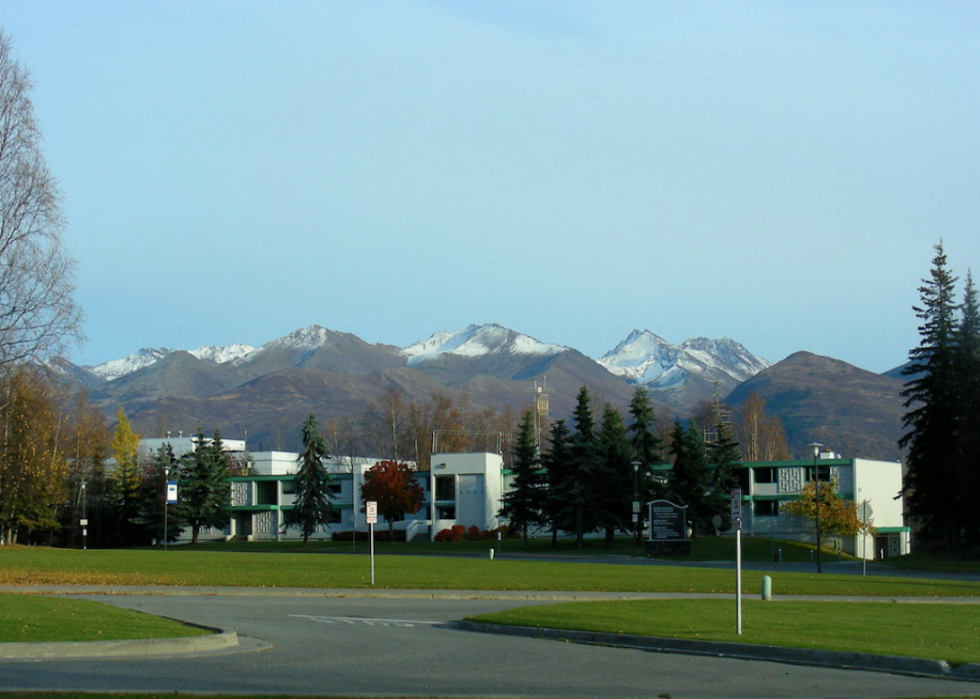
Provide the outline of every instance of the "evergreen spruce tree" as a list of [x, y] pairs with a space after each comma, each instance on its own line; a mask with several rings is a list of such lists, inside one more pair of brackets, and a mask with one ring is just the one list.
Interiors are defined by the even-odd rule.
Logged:
[[140, 528], [141, 539], [163, 542], [165, 535], [168, 542], [175, 541], [183, 531], [179, 518], [175, 516], [176, 509], [166, 503], [166, 489], [168, 480], [179, 474], [179, 462], [175, 456], [172, 447], [169, 443], [164, 443], [159, 448], [143, 479], [140, 491], [139, 513], [136, 522]]
[[633, 458], [640, 463], [645, 471], [651, 466], [663, 462], [662, 442], [654, 432], [656, 424], [656, 416], [650, 404], [649, 393], [645, 387], [640, 386], [635, 389], [629, 408], [629, 412], [631, 420], [628, 429], [633, 450]]
[[598, 528], [599, 524], [596, 506], [596, 497], [600, 466], [594, 419], [592, 413], [589, 394], [587, 388], [583, 386], [578, 393], [573, 419], [575, 429], [570, 441], [570, 468], [563, 486], [566, 507], [570, 516], [571, 530], [576, 536], [576, 546], [579, 550], [584, 547], [584, 535]]
[[325, 441], [319, 433], [317, 418], [311, 413], [302, 427], [302, 450], [297, 459], [299, 465], [297, 473], [295, 507], [290, 511], [286, 526], [292, 524], [299, 525], [305, 545], [318, 526], [329, 522], [332, 509], [329, 488], [332, 479], [324, 464], [324, 460], [329, 458]]
[[963, 517], [964, 543], [972, 547], [975, 553], [980, 544], [980, 304], [971, 274], [967, 273], [959, 324], [955, 332], [955, 361], [959, 394], [958, 403], [961, 407], [957, 429], [959, 456], [959, 507]]
[[616, 530], [630, 531], [632, 527], [632, 506], [634, 483], [638, 484], [638, 475], [632, 468], [632, 447], [621, 413], [607, 402], [603, 410], [602, 420], [597, 439], [598, 456], [594, 497], [594, 513], [598, 526], [605, 529], [605, 542], [608, 547], [613, 544]]
[[924, 542], [955, 548], [961, 543], [964, 521], [960, 506], [960, 444], [957, 433], [961, 412], [958, 369], [955, 348], [957, 306], [954, 299], [956, 279], [948, 269], [943, 245], [938, 243], [929, 278], [919, 287], [920, 305], [912, 308], [923, 323], [919, 326], [920, 344], [909, 352], [910, 360], [903, 373], [908, 378], [902, 393], [906, 410], [903, 421], [906, 431], [899, 441], [900, 446], [907, 449], [908, 476], [906, 483], [907, 501], [910, 514], [921, 525], [920, 536]]
[[111, 492], [109, 500], [114, 522], [115, 542], [127, 546], [136, 544], [140, 538], [139, 525], [136, 521], [140, 515], [141, 477], [138, 448], [140, 435], [133, 431], [129, 420], [121, 406], [117, 411], [117, 424], [113, 432], [111, 450], [115, 465], [109, 473]]
[[628, 427], [633, 453], [632, 460], [639, 464], [637, 475], [639, 501], [641, 505], [638, 520], [634, 529], [634, 547], [639, 544], [641, 532], [645, 530], [645, 521], [647, 514], [645, 503], [664, 497], [664, 487], [653, 478], [652, 466], [664, 462], [663, 447], [662, 440], [655, 434], [656, 416], [650, 404], [649, 393], [645, 387], [639, 385], [635, 390], [629, 407], [630, 423]]
[[560, 530], [571, 530], [572, 524], [566, 497], [566, 488], [572, 484], [571, 473], [570, 433], [564, 420], [558, 420], [551, 424], [549, 432], [549, 450], [543, 459], [547, 474], [547, 492], [545, 498], [545, 512], [552, 535], [552, 547], [557, 547], [557, 535]]
[[179, 516], [191, 527], [192, 543], [197, 543], [201, 529], [205, 527], [227, 527], [230, 516], [231, 494], [229, 476], [230, 461], [218, 431], [209, 443], [200, 427], [194, 440], [195, 449], [183, 458], [179, 488], [180, 501], [176, 510]]
[[734, 440], [730, 426], [722, 421], [716, 425], [717, 441], [708, 446], [708, 458], [710, 474], [708, 491], [706, 497], [707, 510], [706, 515], [710, 522], [716, 514], [722, 517], [722, 529], [731, 528], [731, 490], [739, 487], [739, 471], [741, 463], [741, 456], [738, 443]]
[[678, 419], [672, 432], [671, 443], [671, 452], [674, 458], [673, 468], [669, 487], [670, 497], [676, 504], [687, 506], [687, 516], [689, 523], [696, 531], [712, 518], [714, 513], [709, 512], [706, 497], [710, 483], [710, 470], [706, 455], [706, 449], [700, 427], [692, 419], [685, 428]]
[[533, 415], [531, 411], [526, 411], [522, 419], [513, 453], [513, 481], [510, 489], [503, 497], [501, 516], [508, 519], [512, 528], [521, 533], [524, 548], [528, 548], [528, 530], [530, 526], [545, 522], [545, 502], [544, 479], [537, 447], [535, 441]]

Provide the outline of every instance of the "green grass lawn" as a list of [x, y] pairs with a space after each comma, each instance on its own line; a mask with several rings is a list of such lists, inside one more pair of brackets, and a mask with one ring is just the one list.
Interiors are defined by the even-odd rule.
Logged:
[[980, 662], [980, 605], [867, 602], [764, 602], [757, 600], [743, 600], [743, 635], [736, 634], [735, 606], [731, 600], [639, 600], [628, 601], [563, 603], [528, 607], [474, 617], [474, 621], [506, 625], [579, 630], [701, 640], [734, 642], [939, 659], [955, 664]]
[[[362, 555], [239, 552], [213, 547], [190, 549], [175, 546], [169, 550], [75, 550], [34, 547], [0, 547], [0, 585], [57, 584], [114, 585], [192, 585], [370, 589], [370, 557]], [[376, 588], [396, 589], [525, 590], [734, 593], [734, 570], [699, 568], [687, 566], [635, 565], [525, 560], [502, 558], [393, 555], [376, 556]], [[980, 597], [980, 583], [952, 581], [783, 572], [776, 566], [770, 571], [775, 595], [943, 596]], [[764, 571], [743, 572], [743, 593], [758, 594]]]
[[185, 625], [178, 622], [147, 614], [117, 608], [91, 601], [34, 595], [0, 593], [0, 642], [82, 641], [119, 640], [186, 637], [208, 635], [210, 631]]
[[[743, 637], [735, 638], [732, 600], [626, 601], [526, 608], [495, 618], [497, 622], [671, 636], [819, 647], [867, 652], [942, 658], [954, 663], [980, 661], [977, 644], [980, 604], [940, 604], [755, 602], [763, 571], [744, 571], [745, 613]], [[242, 551], [219, 546], [174, 547], [169, 550], [74, 550], [21, 547], [0, 547], [0, 584], [188, 585], [323, 588], [371, 588], [369, 557], [331, 553]], [[377, 588], [405, 589], [734, 593], [734, 570], [686, 566], [636, 565], [548, 560], [386, 554], [376, 558]], [[189, 633], [186, 627], [95, 603], [33, 595], [3, 595], [0, 606], [8, 616], [0, 616], [1, 640], [73, 640], [169, 636]], [[853, 595], [871, 597], [980, 597], [980, 583], [845, 575], [781, 572], [776, 565], [771, 573], [775, 595]]]
[[[553, 556], [582, 555], [593, 557], [644, 557], [644, 548], [642, 542], [634, 549], [632, 538], [617, 536], [612, 546], [607, 546], [603, 539], [591, 538], [585, 539], [583, 549], [578, 549], [573, 538], [559, 538], [553, 548], [550, 537], [529, 539], [527, 549], [520, 538], [506, 538], [499, 542], [493, 538], [447, 542], [416, 541], [395, 543], [380, 542], [376, 543], [376, 554], [381, 555], [395, 554], [458, 555], [487, 556], [490, 548], [494, 548], [498, 555], [532, 555]], [[311, 540], [306, 546], [297, 541], [274, 542], [270, 541], [243, 542], [235, 541], [217, 544], [200, 544], [195, 548], [230, 550], [245, 552], [366, 553], [369, 545], [366, 541], [350, 542], [335, 542], [327, 540]], [[812, 560], [814, 546], [802, 542], [774, 540], [757, 537], [742, 537], [742, 560], [755, 562], [772, 561], [778, 552], [783, 562], [808, 562]], [[678, 561], [735, 561], [735, 538], [730, 536], [715, 537], [698, 537], [691, 540], [691, 555], [672, 557]], [[856, 560], [845, 554], [839, 554], [826, 547], [823, 551], [823, 560]], [[181, 544], [180, 549], [190, 548]]]
[[[138, 694], [55, 692], [13, 692], [4, 694], [4, 699], [171, 699], [197, 696], [183, 693], [142, 693]], [[285, 695], [230, 695], [219, 694], [215, 695], [208, 695], [208, 699], [324, 699], [323, 695], [313, 696]], [[956, 699], [980, 699], [979, 695], [961, 695]], [[353, 699], [340, 696], [334, 696], [330, 699]], [[388, 699], [402, 699], [398, 697], [391, 697]], [[378, 697], [375, 699], [385, 699], [385, 697]], [[439, 699], [437, 696], [431, 699]]]

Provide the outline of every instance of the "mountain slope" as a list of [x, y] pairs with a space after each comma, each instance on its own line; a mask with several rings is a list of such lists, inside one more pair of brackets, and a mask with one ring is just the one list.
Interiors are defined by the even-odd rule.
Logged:
[[824, 444], [826, 448], [844, 455], [887, 460], [899, 460], [901, 454], [897, 444], [902, 428], [902, 381], [863, 370], [842, 361], [806, 352], [797, 352], [748, 379], [729, 394], [725, 401], [737, 411], [752, 391], [763, 399], [767, 413], [780, 417], [786, 430], [791, 451], [797, 455], [806, 454], [805, 445], [815, 441]]
[[333, 331], [317, 325], [311, 325], [263, 345], [242, 359], [240, 365], [243, 377], [251, 379], [273, 372], [285, 367], [299, 367], [346, 374], [363, 375], [404, 365], [405, 360], [396, 348], [382, 345], [371, 345], [352, 334]]
[[685, 413], [695, 410], [699, 402], [710, 399], [716, 394], [723, 395], [771, 364], [767, 361], [752, 354], [742, 345], [730, 339], [715, 340], [701, 337], [687, 340], [679, 345], [674, 345], [649, 331], [635, 330], [614, 349], [601, 357], [597, 362], [632, 385], [644, 385], [649, 391], [651, 396]]

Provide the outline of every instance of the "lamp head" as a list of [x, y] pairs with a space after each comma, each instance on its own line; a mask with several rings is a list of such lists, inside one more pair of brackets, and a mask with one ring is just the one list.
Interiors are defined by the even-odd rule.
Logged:
[[808, 445], [811, 448], [813, 456], [816, 460], [820, 453], [820, 449], [824, 446], [822, 443], [814, 442]]

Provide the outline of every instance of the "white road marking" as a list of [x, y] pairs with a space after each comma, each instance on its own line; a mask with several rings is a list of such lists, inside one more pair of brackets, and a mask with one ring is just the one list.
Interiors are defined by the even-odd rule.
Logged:
[[408, 620], [390, 619], [385, 619], [354, 617], [332, 617], [324, 616], [291, 614], [290, 617], [306, 619], [320, 623], [335, 624], [345, 624], [352, 625], [363, 624], [369, 626], [374, 626], [412, 628], [418, 625], [437, 625], [445, 623], [441, 621]]

